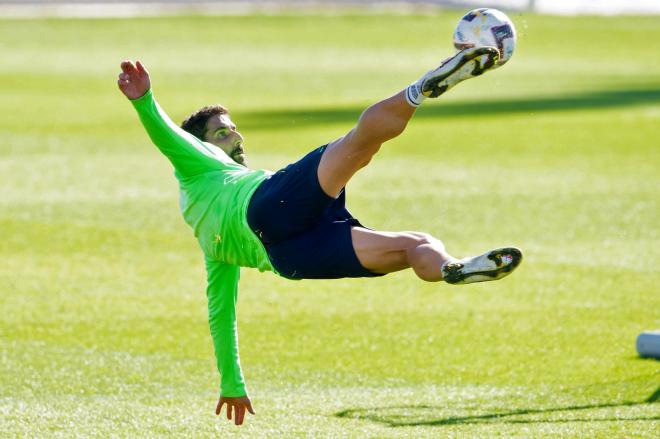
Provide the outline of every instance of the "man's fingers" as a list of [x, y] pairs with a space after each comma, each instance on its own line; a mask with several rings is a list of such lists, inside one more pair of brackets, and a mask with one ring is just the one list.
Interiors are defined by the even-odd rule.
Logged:
[[226, 404], [226, 415], [228, 420], [234, 422], [238, 426], [243, 424], [246, 413], [246, 411], [254, 415], [255, 411], [252, 407], [251, 403], [247, 397], [241, 398], [225, 398], [221, 397], [216, 408], [216, 415], [220, 415], [223, 405]]
[[138, 72], [142, 74], [149, 74], [147, 70], [139, 60], [137, 61], [136, 62], [136, 67]]
[[127, 80], [131, 77], [126, 73], [123, 72], [119, 74], [119, 79], [122, 80]]
[[135, 66], [132, 61], [126, 60], [121, 63], [121, 68], [124, 73], [131, 74], [137, 72], [137, 70]]
[[236, 408], [235, 415], [235, 425], [242, 425], [244, 416], [245, 414], [245, 409], [243, 406], [239, 406]]

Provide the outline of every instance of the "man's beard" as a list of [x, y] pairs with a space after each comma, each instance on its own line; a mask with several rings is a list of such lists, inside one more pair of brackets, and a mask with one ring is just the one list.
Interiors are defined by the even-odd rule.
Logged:
[[243, 166], [247, 166], [244, 150], [240, 147], [233, 150], [230, 157], [237, 163], [243, 165]]

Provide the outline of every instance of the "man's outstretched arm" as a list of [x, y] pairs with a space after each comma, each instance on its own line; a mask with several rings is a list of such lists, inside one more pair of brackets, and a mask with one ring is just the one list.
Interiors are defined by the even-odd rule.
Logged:
[[238, 351], [238, 341], [236, 311], [236, 306], [240, 273], [240, 267], [211, 260], [206, 257], [207, 279], [208, 283], [207, 292], [209, 315], [209, 321], [221, 383], [220, 397], [216, 409], [216, 414], [219, 415], [223, 405], [227, 404], [227, 418], [232, 420], [232, 412], [235, 425], [242, 425], [246, 410], [254, 414], [246, 389], [244, 378], [242, 373]]
[[118, 85], [123, 94], [129, 99], [137, 111], [141, 121], [152, 141], [170, 161], [181, 177], [188, 177], [219, 168], [221, 162], [234, 163], [229, 157], [217, 148], [211, 148], [191, 134], [182, 129], [171, 120], [154, 99], [149, 74], [145, 67], [139, 62], [124, 61], [120, 64], [122, 70], [118, 78]]

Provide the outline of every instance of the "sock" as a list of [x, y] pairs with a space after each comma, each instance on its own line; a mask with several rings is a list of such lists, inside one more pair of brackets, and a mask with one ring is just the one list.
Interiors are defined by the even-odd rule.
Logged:
[[448, 61], [455, 57], [455, 55], [442, 61], [439, 66], [426, 72], [421, 78], [409, 85], [406, 89], [406, 99], [409, 104], [414, 107], [418, 107], [427, 97], [422, 94], [422, 87], [423, 83], [427, 80], [429, 76], [441, 67]]
[[[442, 78], [443, 80], [448, 79], [447, 74], [451, 74], [458, 73], [451, 81], [440, 87], [437, 87], [437, 80], [433, 90], [429, 90], [432, 97], [437, 97], [458, 83], [473, 76], [477, 76], [493, 65], [484, 66], [488, 59], [488, 54], [475, 56], [477, 51], [484, 51], [483, 47], [476, 49], [465, 49], [442, 61], [437, 68], [430, 70], [419, 79], [408, 86], [405, 91], [405, 96], [408, 103], [414, 107], [418, 107], [427, 97], [422, 94], [422, 86], [428, 80], [439, 75], [438, 71], [448, 64], [449, 71]], [[463, 69], [467, 62], [471, 62], [474, 59], [475, 64], [471, 67], [481, 66], [481, 70], [478, 73], [458, 70], [459, 68]], [[470, 58], [459, 57], [459, 54], [469, 52]], [[495, 51], [495, 48], [489, 48]]]
[[405, 96], [408, 104], [414, 107], [418, 107], [426, 98], [422, 93], [422, 84], [427, 75], [425, 75], [418, 80], [409, 85], [406, 89]]

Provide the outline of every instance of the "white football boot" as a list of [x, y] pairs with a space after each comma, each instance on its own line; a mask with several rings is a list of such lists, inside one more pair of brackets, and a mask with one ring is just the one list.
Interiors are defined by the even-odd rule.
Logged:
[[460, 82], [464, 80], [478, 76], [491, 69], [497, 64], [500, 55], [498, 49], [494, 47], [475, 47], [463, 49], [455, 55], [443, 61], [439, 67], [430, 71], [417, 81], [409, 86], [406, 90], [406, 98], [411, 105], [416, 106], [420, 105], [423, 99], [420, 95], [426, 97], [435, 98], [441, 95]]
[[487, 281], [498, 280], [508, 275], [519, 265], [522, 260], [522, 252], [516, 248], [502, 248], [489, 251], [479, 256], [451, 260], [442, 265], [443, 280], [451, 284], [464, 284]]

